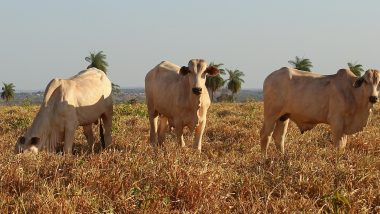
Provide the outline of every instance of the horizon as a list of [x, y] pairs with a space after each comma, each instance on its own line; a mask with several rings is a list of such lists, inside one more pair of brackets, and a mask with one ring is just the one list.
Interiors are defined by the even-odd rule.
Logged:
[[380, 20], [380, 2], [372, 0], [364, 3], [350, 0], [307, 2], [297, 0], [292, 2], [256, 1], [241, 0], [233, 2], [220, 0], [181, 2], [170, 0], [165, 0], [158, 2], [143, 1], [136, 2], [130, 1], [99, 2], [95, 5], [85, 1], [50, 2], [44, 0], [36, 2], [5, 2], [0, 9], [2, 32], [0, 56], [2, 67], [0, 82], [14, 83], [16, 90], [38, 90], [45, 87], [52, 78], [66, 79], [86, 68], [88, 64], [84, 59], [91, 52], [103, 51], [107, 56], [109, 79], [124, 88], [143, 88], [145, 74], [162, 60], [168, 60], [180, 66], [185, 65], [192, 58], [203, 58], [209, 62], [224, 63], [223, 68], [238, 69], [245, 73], [243, 89], [261, 89], [264, 78], [271, 72], [285, 66], [290, 66], [287, 62], [298, 56], [310, 59], [313, 64], [312, 71], [322, 74], [333, 74], [341, 68], [347, 68], [347, 62], [363, 64], [365, 70], [372, 68], [380, 69], [380, 61], [377, 56], [380, 45], [380, 30], [376, 20]]
[[[19, 89], [15, 89], [15, 93], [30, 93], [43, 92], [46, 90], [44, 89], [33, 89], [29, 90]], [[142, 87], [120, 87], [121, 90], [130, 90], [135, 89], [144, 90], [144, 89], [143, 85]], [[241, 88], [241, 90], [252, 91], [262, 91], [262, 88]], [[224, 87], [218, 90], [224, 89], [226, 88]]]

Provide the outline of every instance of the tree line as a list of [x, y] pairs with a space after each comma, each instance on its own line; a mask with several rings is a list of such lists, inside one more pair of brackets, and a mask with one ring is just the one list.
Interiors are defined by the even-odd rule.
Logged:
[[[214, 77], [206, 76], [206, 86], [210, 92], [210, 96], [211, 102], [215, 100], [214, 93], [224, 86], [231, 92], [231, 100], [233, 101], [235, 96], [241, 89], [241, 87], [244, 82], [244, 73], [237, 69], [226, 69], [222, 68], [223, 63], [217, 63], [211, 62], [210, 65], [215, 67], [219, 69], [220, 73]], [[85, 57], [85, 60], [90, 63], [87, 68], [91, 68], [94, 67], [103, 71], [106, 75], [108, 71], [108, 63], [106, 60], [106, 56], [102, 51], [97, 52], [90, 52], [89, 56]], [[310, 72], [313, 66], [310, 59], [296, 56], [294, 60], [289, 60], [288, 62], [293, 68], [304, 71]], [[15, 85], [12, 83], [3, 83], [2, 91], [0, 96], [7, 103], [14, 98], [15, 94]], [[364, 69], [362, 65], [356, 62], [354, 63], [350, 62], [346, 64], [350, 70], [357, 76], [360, 77], [364, 71]], [[120, 86], [116, 84], [112, 83], [112, 93], [116, 94], [120, 92]], [[224, 79], [223, 76], [228, 74], [228, 78]]]
[[[301, 58], [297, 56], [296, 55], [295, 60], [289, 60], [288, 63], [293, 66], [293, 68], [304, 71], [311, 72], [311, 68], [313, 67], [311, 60], [307, 58]], [[362, 65], [356, 62], [355, 63], [349, 62], [347, 64], [349, 70], [351, 70], [356, 76], [360, 77], [364, 71], [364, 69]]]

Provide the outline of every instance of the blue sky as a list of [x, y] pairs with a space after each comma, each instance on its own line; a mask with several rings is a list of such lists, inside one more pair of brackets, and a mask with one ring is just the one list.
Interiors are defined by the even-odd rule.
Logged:
[[112, 81], [123, 87], [143, 87], [145, 74], [162, 60], [168, 60], [179, 65], [184, 65], [192, 58], [203, 58], [207, 60], [225, 64], [225, 68], [242, 70], [246, 74], [244, 88], [261, 88], [264, 78], [271, 72], [283, 66], [289, 66], [287, 62], [297, 56], [309, 58], [313, 63], [315, 72], [326, 74], [335, 73], [339, 68], [346, 67], [347, 62], [359, 62], [366, 68], [380, 68], [380, 1], [327, 0], [313, 1], [304, 0], [272, 1], [238, 0], [234, 1], [222, 0], [203, 0], [179, 1], [172, 0], [150, 1], [145, 0], [133, 1], [72, 1], [41, 1], [8, 1], [0, 0], [0, 81], [13, 82], [18, 90], [43, 89], [52, 78], [68, 78], [86, 67], [87, 63], [84, 59], [90, 52], [103, 50], [107, 55], [109, 64], [109, 76]]

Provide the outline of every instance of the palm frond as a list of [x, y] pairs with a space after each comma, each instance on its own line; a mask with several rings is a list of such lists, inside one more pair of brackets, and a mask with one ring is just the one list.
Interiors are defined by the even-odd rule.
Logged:
[[106, 55], [102, 52], [104, 51], [100, 51], [97, 53], [90, 53], [90, 56], [86, 57], [85, 58], [86, 61], [90, 63], [90, 65], [86, 68], [90, 68], [94, 67], [98, 69], [104, 71], [102, 72], [107, 73], [107, 70], [108, 64], [106, 60]]
[[289, 60], [288, 63], [294, 67], [296, 69], [306, 71], [311, 71], [311, 69], [313, 66], [311, 60], [306, 58], [301, 58], [297, 56], [296, 55], [295, 60]]
[[361, 76], [364, 71], [364, 69], [362, 65], [357, 63], [358, 62], [352, 63], [350, 62], [346, 64], [348, 65], [348, 66], [352, 73], [353, 73], [357, 76], [359, 76], [357, 77]]

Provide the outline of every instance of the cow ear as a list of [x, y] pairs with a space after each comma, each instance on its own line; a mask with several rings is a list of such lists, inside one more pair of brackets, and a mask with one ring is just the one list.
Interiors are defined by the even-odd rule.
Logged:
[[208, 67], [205, 72], [210, 76], [215, 76], [219, 74], [220, 73], [219, 69], [215, 68], [217, 67], [212, 66], [208, 66]]
[[181, 75], [188, 75], [186, 74], [190, 73], [190, 71], [188, 67], [184, 66], [182, 66], [179, 72]]
[[24, 137], [19, 137], [18, 142], [21, 144], [25, 144], [25, 137], [23, 136]]
[[364, 79], [365, 78], [361, 77], [357, 79], [356, 80], [353, 85], [354, 88], [358, 88], [363, 84], [364, 80]]
[[31, 143], [29, 144], [33, 145], [37, 145], [40, 141], [40, 138], [38, 137], [34, 137], [31, 139]]

